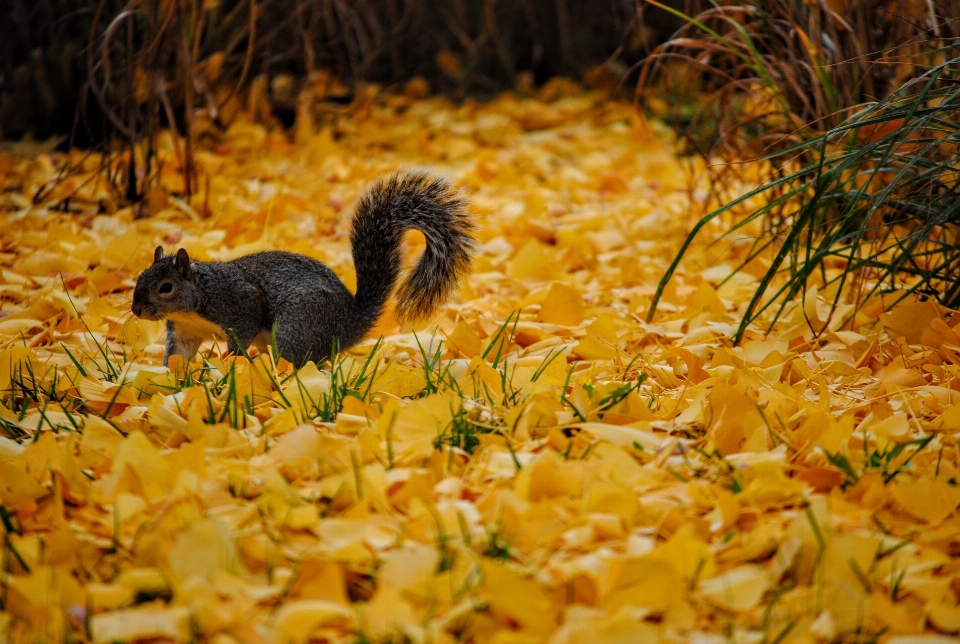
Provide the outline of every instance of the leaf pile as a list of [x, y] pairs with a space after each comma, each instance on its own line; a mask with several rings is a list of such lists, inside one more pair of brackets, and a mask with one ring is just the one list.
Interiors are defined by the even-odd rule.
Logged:
[[[117, 208], [112, 186], [96, 157], [16, 151], [1, 155], [0, 292], [0, 527], [0, 641], [408, 642], [948, 642], [960, 628], [960, 533], [957, 436], [960, 431], [960, 326], [946, 309], [912, 300], [885, 313], [879, 297], [826, 323], [832, 298], [809, 289], [766, 338], [751, 329], [740, 347], [728, 343], [763, 265], [733, 275], [715, 246], [694, 247], [651, 323], [643, 322], [657, 283], [702, 205], [668, 146], [632, 109], [555, 81], [533, 99], [506, 94], [484, 106], [409, 95], [362, 95], [344, 119], [288, 137], [242, 117], [197, 153], [202, 191], [182, 201], [175, 138], [161, 141], [163, 187], [135, 209]], [[211, 342], [191, 361], [160, 368], [164, 327], [129, 315], [132, 286], [158, 245], [186, 248], [197, 259], [222, 260], [261, 249], [282, 248], [315, 256], [355, 286], [346, 233], [357, 194], [376, 176], [400, 167], [424, 166], [461, 184], [482, 227], [475, 271], [443, 314], [422, 329], [399, 328], [389, 312], [368, 341], [330, 363], [294, 368], [267, 355], [225, 356]], [[412, 234], [407, 249], [413, 261], [424, 242]]]

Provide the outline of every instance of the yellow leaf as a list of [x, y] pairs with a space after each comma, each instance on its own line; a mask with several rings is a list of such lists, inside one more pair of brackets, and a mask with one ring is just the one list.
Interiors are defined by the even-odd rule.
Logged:
[[736, 388], [723, 381], [717, 381], [709, 395], [711, 414], [711, 423], [707, 432], [708, 439], [724, 456], [744, 451], [748, 438], [754, 435], [758, 430], [766, 432], [766, 425], [763, 418], [757, 408], [756, 402]]
[[920, 343], [921, 335], [930, 325], [933, 320], [942, 319], [948, 310], [933, 301], [900, 304], [891, 310], [880, 315], [881, 322], [890, 334], [894, 336], [903, 336], [909, 345]]
[[9, 438], [0, 435], [0, 460], [14, 459], [24, 452], [24, 447], [19, 443]]
[[117, 609], [133, 604], [135, 597], [135, 592], [128, 587], [117, 584], [89, 583], [85, 588], [88, 606], [96, 613]]
[[884, 640], [885, 644], [955, 644], [956, 639], [952, 637], [929, 635], [893, 635]]
[[516, 490], [519, 497], [534, 502], [552, 499], [556, 497], [570, 497], [578, 495], [581, 491], [583, 473], [582, 468], [578, 462], [564, 461], [553, 450], [546, 450], [541, 452], [528, 464], [521, 470], [516, 483]]
[[39, 329], [43, 327], [43, 323], [38, 320], [27, 318], [8, 318], [4, 319], [0, 319], [0, 337], [9, 337], [28, 336], [30, 331], [34, 329]]
[[530, 239], [517, 251], [512, 260], [509, 271], [512, 278], [519, 280], [548, 281], [555, 275], [555, 260], [545, 246], [534, 239]]
[[587, 328], [588, 333], [609, 344], [616, 344], [618, 339], [618, 325], [613, 316], [609, 313], [603, 313], [592, 323]]
[[480, 357], [480, 356], [476, 355], [471, 359], [467, 369], [467, 376], [460, 381], [467, 391], [491, 394], [496, 395], [503, 395], [503, 380], [502, 375], [488, 364]]
[[422, 368], [416, 368], [393, 361], [377, 375], [371, 390], [387, 393], [399, 397], [409, 397], [420, 393], [425, 389], [426, 385]]
[[378, 432], [391, 445], [396, 463], [419, 460], [433, 453], [435, 440], [449, 425], [460, 404], [459, 398], [453, 391], [442, 394], [434, 394], [414, 401], [399, 409], [388, 403], [376, 424]]
[[653, 554], [669, 564], [685, 579], [690, 580], [696, 579], [700, 580], [712, 578], [717, 572], [717, 567], [714, 555], [703, 540], [696, 536], [690, 526], [684, 525], [663, 545], [656, 549]]
[[19, 467], [8, 461], [0, 461], [0, 504], [16, 510], [22, 503], [35, 500], [45, 494], [46, 489]]
[[896, 414], [888, 417], [867, 427], [867, 428], [874, 436], [895, 442], [902, 442], [908, 438], [910, 433], [910, 425], [905, 415]]
[[[655, 644], [664, 641], [660, 636], [661, 626], [638, 618], [646, 611], [629, 606], [624, 606], [610, 614], [588, 609], [584, 607], [571, 607], [564, 616], [564, 623], [550, 639], [550, 644], [573, 644], [592, 641], [601, 642], [616, 642], [625, 644], [633, 642]], [[577, 609], [583, 610], [583, 616], [577, 615]]]
[[504, 566], [485, 560], [480, 564], [484, 581], [482, 593], [494, 618], [519, 626], [520, 630], [539, 635], [544, 636], [554, 628], [549, 598], [543, 587], [535, 581], [524, 576]]
[[374, 636], [381, 636], [401, 631], [418, 624], [418, 620], [412, 608], [402, 597], [398, 589], [390, 584], [381, 584], [370, 603], [358, 605], [359, 623], [364, 632], [369, 632]]
[[579, 424], [581, 429], [592, 434], [597, 438], [621, 447], [634, 448], [639, 444], [645, 452], [657, 453], [664, 441], [664, 437], [649, 430], [626, 426], [622, 426], [591, 422]]
[[130, 589], [135, 593], [154, 594], [158, 594], [170, 591], [165, 575], [155, 568], [143, 568], [135, 567], [133, 568], [126, 568], [121, 571], [114, 582]]
[[829, 420], [829, 426], [826, 432], [820, 436], [819, 443], [825, 451], [832, 453], [836, 453], [846, 446], [854, 431], [854, 418], [850, 416], [835, 417], [831, 416]]
[[936, 429], [947, 432], [954, 433], [960, 431], [960, 404], [956, 404], [949, 407], [943, 411], [934, 423]]
[[626, 486], [616, 483], [604, 481], [593, 481], [586, 489], [583, 501], [584, 510], [589, 512], [618, 515], [623, 525], [617, 524], [607, 531], [612, 536], [620, 536], [623, 531], [623, 526], [631, 526], [640, 509], [640, 505], [635, 493]]
[[566, 326], [577, 326], [583, 321], [584, 313], [583, 296], [576, 287], [560, 282], [555, 282], [551, 286], [541, 305], [538, 318], [541, 322]]
[[144, 608], [134, 608], [95, 615], [90, 618], [90, 629], [94, 643], [110, 644], [119, 641], [130, 641], [154, 638], [167, 638], [177, 641], [187, 641], [190, 636], [190, 616], [188, 607], [159, 608], [151, 606]]
[[133, 378], [132, 382], [127, 386], [135, 392], [140, 392], [149, 396], [159, 393], [166, 393], [176, 387], [177, 383], [173, 373], [168, 369], [161, 367], [153, 367], [144, 365]]
[[224, 576], [236, 572], [237, 558], [233, 541], [227, 528], [222, 522], [212, 519], [204, 519], [190, 526], [189, 530], [178, 535], [170, 551], [170, 569], [181, 582], [191, 576], [197, 575], [210, 583], [223, 582]]
[[604, 313], [586, 328], [587, 333], [573, 349], [573, 353], [585, 360], [607, 360], [616, 357], [618, 345], [617, 326], [610, 314]]
[[624, 606], [632, 606], [649, 608], [660, 613], [679, 604], [686, 596], [689, 583], [670, 562], [652, 554], [625, 559], [621, 566], [615, 589], [602, 602], [602, 606], [611, 610]]
[[960, 632], [960, 606], [955, 606], [951, 603], [935, 602], [927, 605], [926, 612], [927, 618], [933, 627], [937, 630], [943, 633], [954, 634]]
[[50, 431], [40, 434], [37, 440], [29, 444], [20, 456], [19, 462], [26, 466], [26, 471], [37, 480], [42, 481], [46, 480], [49, 470], [61, 471], [61, 451], [54, 436]]
[[475, 326], [467, 324], [464, 320], [460, 320], [451, 332], [447, 335], [447, 341], [450, 346], [462, 356], [466, 358], [471, 358], [478, 355], [481, 350], [481, 340]]
[[151, 399], [148, 410], [148, 416], [150, 424], [164, 438], [175, 432], [187, 437], [189, 433], [188, 421], [180, 415], [181, 408], [177, 400], [156, 393]]
[[245, 403], [255, 406], [272, 399], [274, 392], [273, 383], [269, 375], [268, 361], [266, 356], [262, 355], [250, 361], [241, 356], [233, 356], [228, 359], [225, 366], [228, 371], [232, 383], [236, 388], [237, 399], [241, 406]]
[[114, 514], [116, 522], [120, 524], [127, 522], [138, 517], [147, 507], [147, 503], [142, 497], [131, 494], [120, 493], [116, 495], [114, 502]]
[[284, 518], [284, 526], [290, 529], [308, 529], [313, 527], [319, 519], [319, 514], [316, 506], [311, 504], [304, 504], [290, 508]]
[[145, 258], [140, 255], [145, 246], [142, 239], [134, 227], [130, 227], [127, 231], [112, 240], [103, 253], [100, 259], [101, 265], [109, 269], [116, 269], [125, 268], [132, 271], [145, 268]]
[[106, 461], [112, 461], [119, 452], [120, 448], [124, 441], [123, 435], [107, 422], [96, 416], [90, 414], [85, 420], [81, 442], [81, 448], [85, 454], [82, 456], [89, 461], [90, 457]]
[[534, 373], [537, 374], [537, 383], [550, 386], [557, 386], [564, 385], [567, 381], [569, 367], [565, 355], [551, 353], [537, 366]]
[[120, 446], [111, 470], [118, 478], [117, 491], [125, 491], [143, 496], [148, 502], [154, 502], [170, 494], [169, 486], [171, 474], [170, 469], [157, 450], [142, 432], [137, 431], [130, 434]]
[[317, 629], [323, 627], [333, 627], [345, 630], [355, 628], [356, 620], [353, 610], [349, 607], [335, 602], [312, 599], [287, 601], [275, 612], [273, 622], [276, 629], [284, 640], [293, 644], [298, 644], [308, 641], [311, 634]]
[[294, 429], [280, 436], [276, 443], [268, 452], [269, 456], [277, 462], [283, 464], [290, 464], [300, 459], [304, 459], [311, 462], [319, 458], [322, 452], [317, 429], [310, 424], [301, 424]]
[[692, 384], [697, 384], [710, 378], [710, 374], [703, 369], [698, 357], [689, 350], [681, 347], [671, 347], [670, 351], [680, 357], [687, 369], [686, 377]]
[[903, 510], [912, 516], [934, 526], [941, 524], [955, 511], [960, 502], [960, 489], [943, 481], [919, 480], [912, 480], [905, 477], [897, 477], [896, 483], [891, 490], [891, 496]]
[[15, 269], [24, 274], [40, 276], [55, 275], [61, 274], [66, 275], [72, 275], [80, 273], [87, 268], [86, 263], [78, 259], [56, 252], [45, 250], [38, 250], [17, 262]]
[[267, 419], [263, 426], [266, 433], [272, 436], [278, 436], [286, 433], [298, 426], [298, 419], [296, 414], [293, 409], [287, 409]]
[[318, 407], [323, 408], [324, 398], [329, 393], [331, 385], [329, 375], [320, 371], [314, 362], [309, 362], [295, 372], [297, 373], [282, 386], [282, 399], [279, 393], [273, 399], [279, 401], [284, 399], [296, 409], [302, 418], [313, 414]]
[[321, 600], [346, 606], [349, 602], [345, 590], [345, 583], [342, 564], [317, 554], [312, 554], [300, 561], [293, 581], [290, 586], [289, 597], [294, 600], [310, 599], [315, 600]]
[[765, 507], [799, 504], [804, 501], [809, 489], [806, 484], [795, 479], [788, 478], [784, 473], [781, 465], [774, 462], [757, 462], [745, 470], [745, 477], [748, 482], [740, 497], [741, 503]]
[[708, 282], [702, 281], [687, 302], [687, 308], [683, 315], [691, 317], [697, 313], [704, 311], [719, 316], [726, 314], [727, 309], [720, 299], [715, 290]]
[[773, 586], [769, 575], [762, 567], [754, 565], [744, 565], [726, 571], [710, 579], [703, 579], [699, 585], [699, 592], [706, 600], [718, 607], [731, 612], [740, 612], [752, 610], [757, 607], [767, 591]]
[[616, 347], [592, 333], [588, 332], [573, 349], [573, 353], [578, 357], [584, 360], [608, 360], [614, 358], [617, 354]]
[[0, 391], [7, 392], [12, 391], [12, 382], [22, 380], [25, 375], [28, 379], [30, 373], [36, 373], [39, 366], [33, 363], [31, 350], [24, 346], [14, 346], [8, 349], [0, 350]]

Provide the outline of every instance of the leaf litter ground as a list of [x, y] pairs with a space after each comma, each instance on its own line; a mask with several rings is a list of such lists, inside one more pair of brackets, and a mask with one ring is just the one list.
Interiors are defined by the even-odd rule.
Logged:
[[[504, 95], [485, 106], [406, 96], [361, 96], [346, 117], [315, 131], [301, 124], [294, 138], [238, 117], [220, 139], [197, 152], [202, 191], [185, 202], [176, 165], [178, 141], [160, 138], [162, 184], [136, 209], [118, 208], [98, 157], [30, 151], [25, 143], [0, 156], [3, 183], [0, 273], [0, 513], [3, 548], [0, 641], [409, 642], [949, 642], [960, 629], [960, 534], [957, 433], [960, 428], [960, 326], [933, 303], [909, 301], [884, 314], [880, 300], [828, 317], [832, 295], [810, 290], [766, 335], [751, 329], [741, 347], [728, 343], [763, 266], [727, 278], [749, 239], [694, 248], [652, 323], [644, 320], [658, 280], [704, 204], [668, 145], [630, 108], [555, 82], [533, 99]], [[462, 186], [482, 227], [475, 271], [442, 314], [416, 330], [398, 328], [389, 311], [368, 340], [333, 363], [299, 369], [266, 355], [227, 357], [211, 342], [196, 359], [161, 368], [163, 327], [129, 315], [132, 286], [158, 244], [216, 261], [274, 247], [324, 260], [352, 288], [355, 282], [346, 232], [357, 193], [379, 174], [410, 166], [428, 167]], [[405, 250], [414, 259], [424, 243], [413, 234]]]

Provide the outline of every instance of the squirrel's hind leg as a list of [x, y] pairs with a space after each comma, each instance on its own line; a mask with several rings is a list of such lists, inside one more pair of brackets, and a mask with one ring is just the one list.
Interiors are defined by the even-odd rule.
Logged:
[[304, 329], [295, 324], [278, 320], [276, 335], [276, 352], [282, 357], [290, 361], [297, 368], [301, 368], [307, 361], [312, 361], [318, 364], [330, 356], [334, 341], [324, 336], [317, 338], [308, 333], [304, 333]]
[[228, 353], [235, 355], [241, 355], [243, 351], [255, 345], [261, 350], [266, 348], [259, 345], [261, 337], [269, 333], [258, 320], [254, 318], [248, 319], [240, 318], [232, 321], [223, 327], [223, 333], [227, 340], [227, 345]]

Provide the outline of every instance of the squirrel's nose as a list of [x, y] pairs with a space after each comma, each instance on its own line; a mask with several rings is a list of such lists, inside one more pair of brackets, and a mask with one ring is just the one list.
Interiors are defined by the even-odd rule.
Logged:
[[135, 316], [140, 317], [142, 312], [142, 308], [141, 304], [135, 302], [132, 306], [132, 311]]

